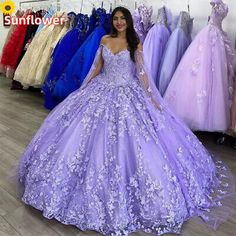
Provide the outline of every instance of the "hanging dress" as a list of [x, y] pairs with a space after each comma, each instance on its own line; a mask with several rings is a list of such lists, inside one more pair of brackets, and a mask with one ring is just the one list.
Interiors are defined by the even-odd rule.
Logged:
[[[18, 24], [15, 29], [10, 36], [8, 41], [5, 45], [2, 51], [1, 59], [0, 64], [4, 66], [5, 67], [7, 67], [8, 73], [7, 77], [12, 78], [17, 67], [22, 51], [27, 30], [28, 26], [27, 24]], [[25, 19], [33, 14], [31, 10], [28, 10], [24, 13], [23, 18], [25, 18]]]
[[191, 34], [192, 26], [193, 22], [191, 21], [194, 19], [191, 19], [189, 13], [182, 11], [180, 14], [178, 22], [177, 27], [172, 33], [168, 41], [162, 60], [158, 77], [159, 83], [159, 90], [162, 96], [163, 96], [177, 67], [181, 59], [191, 42]]
[[[0, 73], [9, 78], [12, 73], [10, 68], [7, 66], [3, 65], [0, 63]], [[18, 25], [14, 24], [11, 25], [6, 38], [5, 41], [3, 48], [4, 50], [4, 48], [7, 44], [12, 34], [15, 30], [17, 26]], [[12, 17], [12, 19], [18, 18], [23, 16], [24, 15], [24, 11], [22, 11], [18, 10], [15, 15], [15, 16]], [[2, 53], [1, 51], [0, 60], [1, 63], [1, 57]]]
[[68, 95], [80, 87], [89, 70], [91, 66], [97, 50], [99, 46], [99, 43], [102, 37], [109, 32], [110, 14], [102, 13], [100, 14], [99, 19], [100, 22], [99, 25], [78, 50], [73, 57], [63, 73], [56, 83], [54, 90], [53, 95], [60, 101], [64, 100]]
[[158, 75], [162, 58], [163, 55], [166, 47], [166, 45], [170, 36], [170, 32], [168, 26], [169, 25], [168, 20], [166, 7], [163, 7], [158, 10], [158, 16], [157, 21], [155, 24], [149, 31], [144, 42], [143, 47], [145, 60], [147, 63], [147, 67], [157, 87], [159, 86]]
[[142, 4], [134, 11], [133, 15], [134, 27], [139, 37], [141, 43], [143, 44], [144, 41], [148, 32], [152, 26], [152, 22], [151, 20], [153, 12], [153, 11], [152, 7], [148, 8], [146, 5]]
[[235, 56], [234, 51], [230, 44], [231, 43], [226, 34], [222, 29], [222, 22], [228, 12], [228, 6], [220, 0], [211, 0], [212, 12], [210, 20], [207, 26], [200, 31], [191, 44], [185, 53], [173, 76], [164, 96], [165, 100], [180, 118], [181, 117], [191, 129], [195, 131], [224, 132], [230, 127], [230, 110], [232, 98], [232, 80], [234, 73], [233, 63]]
[[[25, 87], [33, 86], [34, 87], [41, 87], [44, 81], [46, 75], [49, 68], [50, 55], [52, 52], [55, 45], [56, 40], [59, 40], [58, 36], [61, 35], [61, 38], [68, 29], [67, 25], [59, 25], [49, 24], [44, 27], [34, 38], [16, 70], [14, 80], [19, 81]], [[58, 12], [52, 17], [65, 18], [66, 16], [64, 12]], [[60, 34], [62, 30], [63, 34]]]
[[50, 68], [45, 80], [44, 84], [42, 88], [44, 95], [44, 99], [45, 101], [44, 106], [48, 109], [53, 109], [58, 103], [56, 99], [52, 95], [53, 90], [57, 81], [64, 70], [75, 53], [84, 41], [86, 39], [86, 35], [88, 26], [89, 19], [87, 15], [79, 14], [77, 17], [77, 25], [73, 28], [60, 40], [55, 49], [52, 55]]
[[[54, 8], [53, 7], [49, 7], [49, 9], [45, 12], [43, 17], [44, 19], [51, 18], [56, 12]], [[42, 23], [38, 26], [36, 33], [37, 34], [43, 29], [45, 25]]]

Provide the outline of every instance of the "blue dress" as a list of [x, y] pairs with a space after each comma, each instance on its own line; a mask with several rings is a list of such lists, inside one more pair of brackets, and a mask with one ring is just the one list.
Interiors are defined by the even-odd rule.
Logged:
[[109, 32], [110, 18], [110, 14], [101, 13], [99, 17], [99, 26], [95, 30], [88, 38], [79, 49], [74, 56], [57, 82], [54, 89], [53, 95], [61, 101], [65, 99], [68, 95], [80, 87], [83, 81], [90, 69], [92, 64], [101, 39], [103, 36]]
[[191, 42], [191, 34], [193, 19], [191, 19], [189, 13], [182, 11], [180, 14], [178, 22], [177, 27], [173, 32], [170, 37], [168, 41], [167, 45], [162, 61], [161, 67], [159, 73], [159, 90], [162, 96], [163, 96], [167, 88], [176, 69], [183, 55], [190, 44]]
[[75, 53], [85, 40], [86, 39], [86, 35], [88, 24], [89, 19], [87, 15], [79, 14], [77, 15], [78, 20], [77, 25], [68, 32], [61, 40], [57, 45], [52, 55], [52, 63], [49, 71], [42, 88], [44, 95], [45, 102], [44, 105], [47, 109], [53, 109], [58, 103], [57, 99], [52, 96], [52, 93], [57, 80], [63, 72], [66, 67]]

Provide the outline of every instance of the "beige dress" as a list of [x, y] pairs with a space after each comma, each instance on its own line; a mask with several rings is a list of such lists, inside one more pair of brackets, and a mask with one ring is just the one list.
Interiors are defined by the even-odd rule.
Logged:
[[[68, 30], [68, 24], [62, 25], [46, 25], [35, 37], [32, 41], [26, 53], [20, 63], [15, 73], [14, 80], [19, 81], [26, 88], [30, 86], [37, 87], [41, 87], [44, 81], [49, 69], [50, 61], [51, 54], [56, 44], [60, 39]], [[62, 12], [58, 12], [53, 15], [53, 17], [66, 17], [66, 13]]]

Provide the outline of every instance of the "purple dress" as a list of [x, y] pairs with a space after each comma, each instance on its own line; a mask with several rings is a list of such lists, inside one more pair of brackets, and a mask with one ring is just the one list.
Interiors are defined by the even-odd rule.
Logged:
[[168, 20], [166, 8], [167, 7], [163, 7], [159, 9], [158, 14], [158, 18], [157, 22], [149, 31], [144, 42], [143, 47], [145, 60], [147, 63], [147, 67], [151, 76], [153, 79], [157, 87], [159, 86], [158, 75], [160, 68], [161, 61], [166, 47], [166, 45], [170, 36], [170, 32], [168, 28], [169, 23]]
[[222, 22], [228, 12], [228, 7], [220, 0], [212, 0], [212, 14], [208, 25], [200, 31], [185, 53], [173, 76], [164, 96], [165, 100], [170, 106], [186, 123], [192, 130], [207, 131], [226, 131], [230, 126], [230, 111], [232, 84], [232, 77], [234, 74], [234, 68], [233, 63], [235, 55], [228, 38], [226, 34], [222, 29]]
[[168, 41], [165, 52], [163, 56], [162, 61], [160, 68], [159, 75], [159, 90], [162, 96], [163, 96], [177, 67], [181, 59], [191, 42], [191, 33], [193, 21], [190, 17], [189, 13], [182, 11], [179, 16], [177, 27], [172, 33]]
[[143, 44], [144, 41], [148, 32], [152, 26], [152, 24], [151, 20], [153, 11], [152, 7], [149, 8], [143, 4], [142, 4], [134, 11], [133, 15], [134, 27], [139, 37], [141, 43]]
[[103, 57], [104, 65], [101, 73], [90, 82], [71, 94], [51, 112], [23, 154], [19, 167], [19, 180], [23, 188], [22, 201], [42, 211], [44, 216], [48, 218], [54, 218], [63, 223], [77, 226], [80, 230], [94, 230], [108, 236], [127, 235], [132, 232], [143, 231], [159, 235], [166, 233], [179, 233], [183, 222], [193, 216], [200, 216], [206, 220], [209, 212], [213, 218], [208, 216], [214, 225], [223, 219], [216, 216], [212, 208], [224, 203], [224, 198], [231, 197], [231, 189], [226, 168], [219, 161], [216, 166], [210, 155], [190, 130], [170, 112], [157, 92], [158, 102], [164, 107], [160, 112], [150, 100], [150, 89], [146, 90], [143, 85], [147, 75], [142, 62], [143, 58], [141, 50], [135, 51], [136, 63], [132, 62], [128, 49], [114, 55], [108, 47], [101, 45], [98, 50], [92, 69], [87, 78], [92, 74], [99, 60]]

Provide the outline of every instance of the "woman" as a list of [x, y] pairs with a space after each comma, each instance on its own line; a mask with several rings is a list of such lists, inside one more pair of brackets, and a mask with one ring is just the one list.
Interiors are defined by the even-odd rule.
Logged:
[[[193, 216], [200, 216], [205, 220], [209, 219], [214, 226], [227, 218], [225, 214], [216, 215], [216, 211], [224, 207], [226, 213], [224, 201], [233, 204], [230, 198], [234, 197], [229, 173], [221, 162], [214, 163], [210, 155], [200, 142], [186, 126], [166, 107], [145, 71], [143, 62], [142, 49], [134, 29], [131, 14], [126, 8], [120, 7], [113, 10], [111, 21], [111, 34], [102, 38], [94, 63], [82, 87], [73, 93], [62, 103], [53, 110], [35, 136], [23, 155], [19, 167], [19, 180], [23, 187], [22, 201], [42, 211], [44, 216], [48, 218], [55, 218], [65, 224], [72, 224], [83, 230], [95, 230], [105, 235], [127, 235], [132, 232], [143, 231], [159, 235], [166, 233], [179, 233], [183, 222]], [[231, 204], [228, 209], [233, 209]]]

